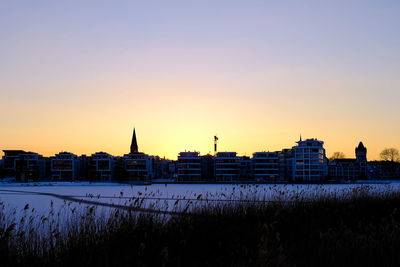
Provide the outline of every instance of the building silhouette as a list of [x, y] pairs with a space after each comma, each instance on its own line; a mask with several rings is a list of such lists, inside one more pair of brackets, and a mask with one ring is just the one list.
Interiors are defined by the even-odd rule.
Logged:
[[275, 183], [280, 181], [280, 169], [279, 152], [254, 152], [252, 161], [253, 165], [253, 170], [254, 180], [258, 182], [271, 182]]
[[215, 161], [215, 178], [217, 182], [236, 182], [240, 181], [240, 158], [238, 157], [236, 152], [219, 152], [216, 154]]
[[31, 152], [27, 152], [23, 150], [3, 150], [4, 154], [2, 161], [3, 175], [15, 177], [17, 181], [25, 182], [29, 180], [38, 181], [46, 177], [48, 159], [37, 153]]
[[204, 182], [215, 182], [214, 164], [215, 164], [213, 155], [208, 154], [206, 155], [201, 156], [201, 181]]
[[201, 175], [202, 171], [201, 166], [201, 159], [199, 155], [199, 152], [193, 151], [195, 152], [180, 152], [178, 156], [177, 171], [177, 175], [178, 181], [185, 182], [196, 182], [201, 181]]
[[135, 129], [134, 127], [133, 133], [131, 145], [130, 150], [130, 154], [138, 153], [138, 146], [136, 136]]
[[296, 182], [303, 183], [301, 182], [312, 183], [321, 182], [325, 180], [328, 172], [326, 155], [325, 154], [325, 150], [323, 146], [324, 142], [316, 139], [309, 139], [302, 141], [301, 136], [300, 139], [297, 143], [299, 145], [292, 147], [294, 159], [293, 164], [293, 181]]
[[101, 181], [121, 181], [139, 183], [150, 183], [158, 181], [180, 182], [225, 183], [313, 183], [349, 181], [364, 179], [393, 179], [400, 178], [400, 163], [383, 161], [367, 162], [367, 149], [361, 141], [355, 149], [355, 158], [335, 159], [329, 162], [325, 156], [324, 142], [314, 138], [303, 140], [301, 136], [296, 146], [279, 151], [269, 152], [254, 152], [252, 157], [244, 156], [238, 156], [236, 152], [219, 152], [214, 155], [201, 155], [196, 151], [192, 152], [188, 151], [180, 152], [176, 161], [149, 155], [139, 151], [135, 127], [133, 130], [129, 153], [122, 156], [113, 156], [105, 152], [97, 152], [88, 157], [84, 155], [78, 156], [69, 152], [61, 152], [51, 157], [44, 157], [36, 153], [22, 150], [4, 150], [4, 155], [0, 162], [0, 178], [9, 177], [21, 182], [50, 180], [55, 181], [73, 181], [78, 180]]
[[367, 179], [367, 150], [361, 141], [355, 149], [356, 158], [351, 158], [335, 159], [328, 164], [329, 174], [329, 179], [338, 180], [338, 181], [343, 180], [347, 181], [350, 180]]
[[138, 152], [138, 144], [137, 142], [135, 129], [134, 127], [132, 138], [130, 149], [130, 154], [125, 154], [122, 158], [122, 164], [121, 179], [122, 180], [134, 181], [144, 183], [150, 183], [152, 179], [153, 175], [153, 161], [152, 157], [142, 152]]
[[115, 175], [116, 158], [109, 154], [104, 152], [96, 152], [90, 156], [88, 160], [87, 167], [88, 179], [91, 181], [111, 181]]
[[80, 163], [78, 158], [75, 154], [68, 152], [61, 152], [57, 154], [56, 154], [54, 158], [51, 159], [51, 177], [53, 181], [73, 181], [79, 178], [78, 174], [79, 170], [79, 163]]
[[291, 149], [284, 149], [281, 151], [279, 151], [279, 163], [280, 179], [282, 179], [285, 181], [290, 182], [294, 182], [293, 173], [294, 165], [294, 161], [293, 150]]
[[248, 156], [243, 156], [239, 158], [240, 166], [240, 181], [245, 183], [253, 181], [253, 170], [252, 159]]

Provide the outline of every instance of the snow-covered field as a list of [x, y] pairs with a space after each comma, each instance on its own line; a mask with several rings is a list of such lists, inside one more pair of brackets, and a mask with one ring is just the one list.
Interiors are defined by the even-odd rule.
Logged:
[[62, 212], [65, 216], [74, 211], [95, 208], [97, 213], [103, 215], [111, 210], [132, 208], [137, 209], [147, 209], [151, 211], [181, 211], [204, 206], [241, 201], [253, 201], [269, 203], [267, 201], [306, 201], [320, 196], [341, 197], [346, 197], [364, 193], [370, 194], [391, 192], [400, 190], [400, 182], [387, 182], [368, 184], [305, 185], [248, 185], [204, 184], [155, 184], [148, 186], [130, 185], [114, 183], [92, 183], [82, 182], [78, 183], [62, 182], [45, 183], [0, 183], [0, 206], [9, 217], [8, 219], [19, 219], [23, 214], [26, 218], [33, 215], [43, 217]]

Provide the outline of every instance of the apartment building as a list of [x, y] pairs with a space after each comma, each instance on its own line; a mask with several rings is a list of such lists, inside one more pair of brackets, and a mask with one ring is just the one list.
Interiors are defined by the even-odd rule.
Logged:
[[260, 182], [277, 182], [281, 181], [280, 171], [280, 167], [279, 152], [257, 152], [253, 154], [252, 162], [253, 168], [253, 173], [255, 181]]
[[240, 181], [240, 158], [238, 157], [236, 152], [218, 152], [214, 160], [215, 160], [215, 178], [217, 182], [235, 182]]
[[178, 156], [177, 171], [178, 181], [184, 181], [188, 182], [201, 181], [201, 159], [199, 155], [199, 152], [193, 151], [195, 152], [180, 152]]
[[51, 179], [55, 181], [62, 181], [60, 180], [71, 181], [75, 180], [80, 177], [79, 176], [79, 168], [80, 163], [78, 158], [76, 155], [69, 152], [61, 152], [57, 154], [56, 153], [55, 157], [51, 158]]
[[302, 141], [300, 138], [300, 141], [296, 142], [299, 145], [292, 147], [293, 153], [293, 181], [302, 183], [303, 182], [310, 183], [321, 182], [325, 180], [328, 171], [327, 166], [327, 161], [325, 153], [325, 150], [323, 146], [324, 142], [316, 139], [309, 139]]
[[103, 152], [96, 152], [90, 156], [88, 160], [87, 167], [88, 179], [91, 181], [110, 181], [114, 178], [115, 165], [116, 159], [115, 161], [114, 157], [107, 153]]

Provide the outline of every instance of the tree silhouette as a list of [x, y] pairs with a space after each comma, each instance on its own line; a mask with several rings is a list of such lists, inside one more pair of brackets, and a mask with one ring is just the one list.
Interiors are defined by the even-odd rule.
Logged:
[[398, 149], [394, 148], [384, 148], [380, 154], [381, 159], [385, 161], [398, 162], [400, 159], [400, 154]]
[[340, 159], [345, 158], [345, 154], [342, 152], [334, 152], [330, 158], [328, 159], [331, 161], [335, 160], [336, 159]]

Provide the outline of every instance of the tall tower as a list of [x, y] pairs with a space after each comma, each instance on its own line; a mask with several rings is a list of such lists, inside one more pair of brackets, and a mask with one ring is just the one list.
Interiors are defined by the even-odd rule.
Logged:
[[355, 148], [356, 159], [359, 161], [365, 161], [366, 163], [367, 159], [367, 150], [365, 146], [364, 146], [362, 142], [360, 142], [358, 146], [358, 147]]
[[367, 176], [367, 149], [363, 144], [361, 141], [358, 146], [358, 147], [355, 148], [356, 158], [357, 165], [356, 163], [356, 165], [359, 169], [359, 179], [365, 179]]
[[138, 151], [138, 147], [136, 138], [135, 129], [134, 127], [132, 140], [131, 144], [130, 151], [131, 154], [139, 152]]

